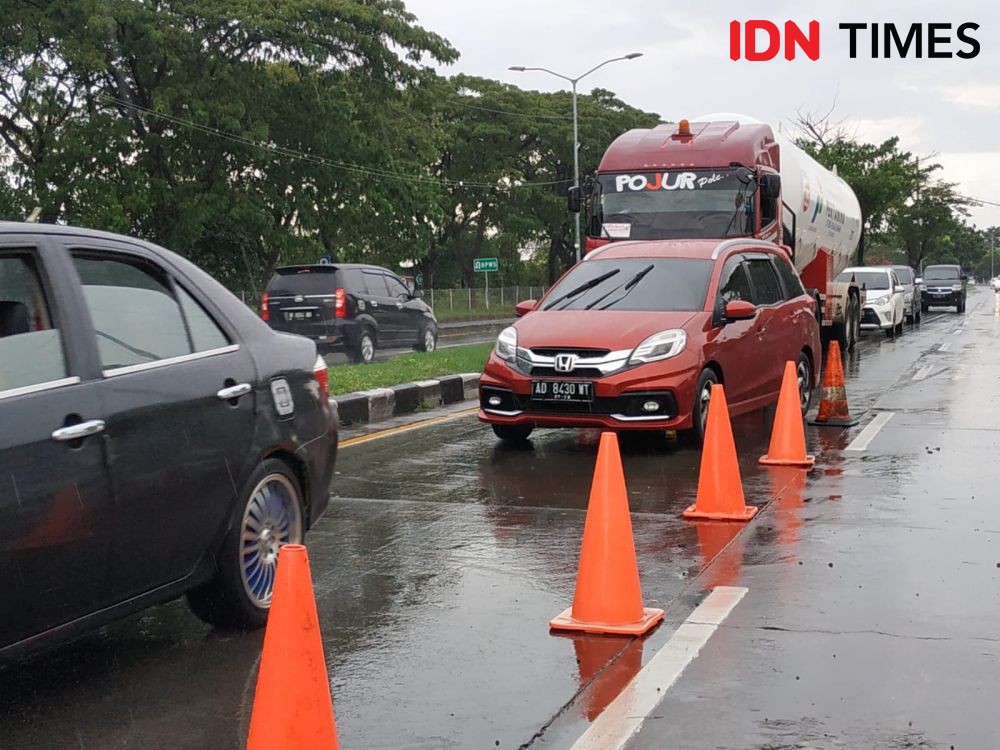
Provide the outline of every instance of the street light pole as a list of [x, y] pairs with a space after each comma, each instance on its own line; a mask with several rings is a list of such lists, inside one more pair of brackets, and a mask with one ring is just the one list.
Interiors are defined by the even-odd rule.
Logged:
[[[614, 62], [635, 59], [643, 55], [638, 52], [605, 60], [584, 73], [574, 78], [542, 67], [511, 66], [509, 70], [517, 72], [537, 71], [544, 72], [571, 83], [573, 112], [573, 135], [574, 187], [580, 189], [579, 161], [578, 154], [579, 148], [578, 123], [578, 95], [577, 84], [584, 78], [604, 66]], [[581, 246], [580, 215], [578, 211], [575, 215], [575, 247], [576, 261], [579, 262], [581, 258]]]

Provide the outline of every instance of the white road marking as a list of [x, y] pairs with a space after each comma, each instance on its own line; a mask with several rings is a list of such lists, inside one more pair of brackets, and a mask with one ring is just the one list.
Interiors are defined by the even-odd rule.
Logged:
[[930, 373], [932, 369], [932, 365], [926, 365], [914, 374], [913, 379], [915, 381], [920, 381], [926, 378]]
[[950, 343], [952, 342], [945, 342], [940, 345], [938, 351], [941, 352], [947, 352], [950, 348]]
[[619, 750], [639, 731], [647, 717], [653, 712], [685, 669], [695, 658], [721, 624], [749, 591], [745, 587], [716, 587], [678, 628], [668, 641], [651, 659], [587, 729], [573, 745], [571, 750]]
[[844, 451], [853, 451], [857, 452], [866, 450], [868, 446], [889, 420], [894, 416], [894, 412], [882, 412], [875, 417], [862, 431], [848, 447]]

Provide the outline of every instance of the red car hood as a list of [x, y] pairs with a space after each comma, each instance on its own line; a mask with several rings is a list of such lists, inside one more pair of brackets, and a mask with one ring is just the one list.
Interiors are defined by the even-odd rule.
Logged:
[[569, 310], [565, 311], [534, 311], [514, 323], [518, 334], [518, 346], [526, 348], [544, 347], [549, 348], [598, 348], [614, 350], [632, 349], [650, 335], [669, 329], [684, 328], [693, 318], [704, 313], [692, 312], [605, 311]]

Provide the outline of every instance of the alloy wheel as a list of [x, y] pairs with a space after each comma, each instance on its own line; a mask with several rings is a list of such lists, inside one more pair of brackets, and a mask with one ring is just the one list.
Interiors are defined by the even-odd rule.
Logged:
[[279, 551], [284, 544], [303, 542], [303, 521], [297, 492], [291, 481], [281, 474], [275, 473], [263, 478], [255, 488], [247, 503], [242, 520], [241, 553], [241, 575], [245, 591], [251, 601], [260, 608], [268, 608], [271, 600]]

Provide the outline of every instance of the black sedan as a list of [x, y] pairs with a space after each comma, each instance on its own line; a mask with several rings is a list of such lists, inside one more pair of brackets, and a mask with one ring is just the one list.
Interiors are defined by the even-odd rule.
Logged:
[[266, 622], [278, 550], [283, 543], [300, 542], [326, 508], [337, 447], [337, 421], [328, 401], [325, 365], [308, 339], [273, 331], [221, 285], [190, 262], [166, 250], [131, 238], [86, 230], [43, 225], [0, 223], [0, 519], [0, 657], [66, 638], [145, 607], [186, 594], [195, 613], [212, 624], [254, 628]]

